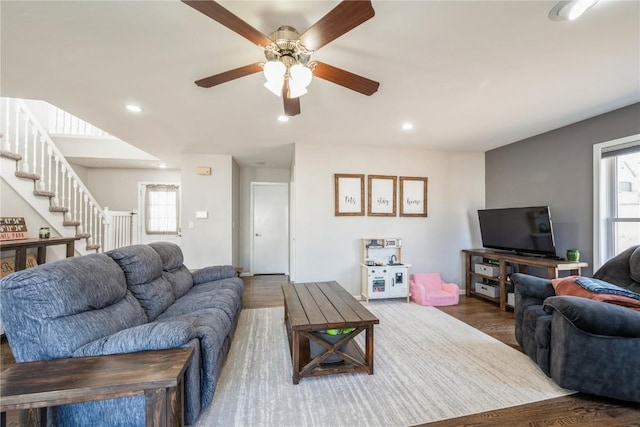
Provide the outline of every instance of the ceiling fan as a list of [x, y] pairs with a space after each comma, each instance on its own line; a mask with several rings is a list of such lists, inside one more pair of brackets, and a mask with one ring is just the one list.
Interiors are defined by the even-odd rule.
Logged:
[[263, 71], [267, 80], [264, 86], [283, 99], [285, 115], [294, 116], [301, 113], [299, 97], [307, 93], [306, 89], [313, 76], [326, 80], [369, 96], [378, 91], [379, 83], [348, 71], [317, 61], [310, 61], [311, 54], [374, 16], [375, 14], [370, 0], [344, 0], [302, 34], [292, 27], [282, 26], [268, 36], [260, 32], [213, 0], [181, 0], [186, 4], [237, 33], [263, 49], [266, 62], [257, 62], [200, 79], [195, 82], [198, 86], [208, 88], [239, 78]]

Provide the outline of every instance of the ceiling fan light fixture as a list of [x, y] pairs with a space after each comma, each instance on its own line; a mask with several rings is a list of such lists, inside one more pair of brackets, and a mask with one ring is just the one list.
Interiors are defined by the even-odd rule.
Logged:
[[301, 96], [302, 96], [308, 92], [306, 88], [299, 85], [294, 84], [294, 81], [290, 80], [289, 93], [289, 97], [292, 98], [297, 98]]
[[282, 96], [282, 90], [284, 82], [284, 78], [281, 77], [279, 80], [268, 80], [268, 81], [264, 83], [264, 87], [266, 88], [274, 94], [279, 97]]
[[295, 82], [294, 85], [299, 85], [305, 88], [309, 85], [312, 79], [312, 74], [311, 70], [307, 67], [299, 63], [296, 63], [291, 67], [290, 72], [291, 81]]
[[549, 19], [556, 21], [573, 21], [579, 17], [596, 4], [597, 4], [599, 0], [563, 0], [556, 4], [551, 10], [548, 15]]
[[263, 73], [268, 83], [269, 82], [274, 81], [278, 81], [282, 82], [283, 79], [286, 72], [286, 65], [276, 59], [275, 61], [269, 61], [265, 63], [263, 69]]

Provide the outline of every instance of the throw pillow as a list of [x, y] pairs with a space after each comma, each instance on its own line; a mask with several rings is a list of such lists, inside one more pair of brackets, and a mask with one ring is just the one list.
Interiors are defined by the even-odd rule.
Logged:
[[563, 278], [552, 279], [552, 284], [557, 295], [572, 295], [628, 307], [633, 309], [640, 310], [640, 295], [629, 290], [601, 280], [577, 276], [571, 276]]

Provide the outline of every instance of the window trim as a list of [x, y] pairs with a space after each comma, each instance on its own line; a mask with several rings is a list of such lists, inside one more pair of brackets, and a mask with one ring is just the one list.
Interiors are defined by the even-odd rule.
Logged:
[[612, 147], [617, 146], [629, 145], [636, 141], [640, 141], [640, 134], [635, 134], [629, 136], [595, 144], [593, 146], [593, 251], [592, 253], [593, 271], [595, 271], [603, 264], [606, 259], [605, 246], [604, 241], [608, 235], [606, 232], [607, 228], [612, 225], [612, 221], [608, 221], [606, 216], [607, 212], [607, 195], [606, 191], [612, 191], [607, 184], [612, 181], [603, 175], [603, 172], [613, 173], [610, 171], [603, 171], [601, 167], [601, 161], [604, 153], [614, 151]]

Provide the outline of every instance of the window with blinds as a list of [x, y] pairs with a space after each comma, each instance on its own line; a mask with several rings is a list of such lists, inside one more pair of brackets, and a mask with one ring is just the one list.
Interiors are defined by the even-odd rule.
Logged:
[[606, 260], [632, 246], [640, 244], [640, 139], [633, 140], [603, 148], [601, 154], [601, 197], [603, 202], [600, 222], [604, 228], [600, 233], [603, 238], [601, 250]]
[[145, 185], [145, 233], [148, 235], [177, 235], [179, 232], [179, 185], [157, 184]]

